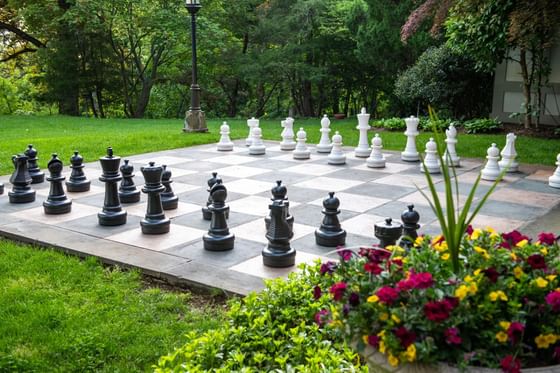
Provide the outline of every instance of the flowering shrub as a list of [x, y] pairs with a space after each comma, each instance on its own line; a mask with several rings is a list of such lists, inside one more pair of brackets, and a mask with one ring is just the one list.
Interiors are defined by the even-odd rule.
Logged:
[[453, 271], [448, 246], [442, 237], [420, 236], [408, 252], [397, 246], [382, 248], [362, 248], [351, 257], [346, 249], [339, 263], [324, 263], [321, 268], [322, 277], [314, 292], [315, 297], [328, 297], [331, 302], [330, 308], [322, 310], [316, 320], [321, 324], [337, 325], [339, 331], [362, 347], [367, 344], [384, 354], [391, 365], [415, 362], [427, 363], [448, 362], [464, 368], [469, 365], [500, 368], [505, 372], [519, 372], [522, 367], [558, 364], [560, 359], [560, 249], [553, 234], [541, 233], [535, 242], [516, 231], [500, 235], [491, 229], [474, 231], [469, 227], [462, 240], [459, 273]]

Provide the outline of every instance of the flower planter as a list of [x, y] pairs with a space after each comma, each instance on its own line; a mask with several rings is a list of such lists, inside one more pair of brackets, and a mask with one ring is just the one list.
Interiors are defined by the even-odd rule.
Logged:
[[336, 113], [338, 114], [334, 114], [334, 118], [338, 120], [345, 119], [346, 117], [346, 115], [341, 113]]

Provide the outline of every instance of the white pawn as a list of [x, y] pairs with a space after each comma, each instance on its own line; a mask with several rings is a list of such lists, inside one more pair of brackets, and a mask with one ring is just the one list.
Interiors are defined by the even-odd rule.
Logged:
[[433, 138], [430, 138], [426, 145], [424, 162], [420, 165], [420, 169], [423, 173], [425, 168], [429, 174], [436, 174], [441, 172], [440, 167], [440, 162], [437, 155], [437, 145]]
[[326, 114], [325, 114], [321, 121], [321, 130], [320, 128], [321, 136], [320, 141], [315, 150], [319, 153], [329, 153], [332, 149], [332, 144], [329, 135], [330, 131], [330, 121]]
[[418, 161], [420, 158], [416, 146], [416, 138], [419, 134], [418, 129], [419, 119], [413, 116], [405, 119], [407, 129], [404, 133], [407, 137], [407, 141], [405, 149], [401, 154], [401, 159], [405, 161]]
[[460, 167], [460, 157], [458, 157], [456, 152], [457, 136], [457, 131], [452, 122], [446, 132], [446, 137], [445, 141], [446, 143], [446, 148], [443, 159], [446, 164], [451, 160], [451, 165], [455, 167]]
[[519, 163], [514, 159], [518, 156], [515, 149], [515, 145], [516, 135], [513, 133], [508, 133], [506, 137], [506, 144], [501, 152], [502, 160], [498, 162], [500, 169], [502, 170], [507, 168], [506, 172], [510, 173], [518, 171]]
[[337, 130], [335, 134], [332, 138], [332, 144], [333, 146], [331, 151], [327, 157], [328, 161], [328, 164], [337, 165], [346, 164], [346, 156], [342, 149], [342, 137]]
[[369, 156], [371, 151], [369, 147], [367, 133], [370, 128], [368, 124], [369, 119], [371, 114], [366, 113], [366, 109], [363, 107], [360, 114], [357, 115], [358, 121], [358, 126], [355, 128], [359, 130], [359, 141], [358, 145], [355, 149], [355, 156], [364, 158]]
[[294, 151], [293, 152], [293, 158], [296, 159], [309, 159], [310, 157], [310, 152], [306, 144], [306, 133], [303, 128], [299, 128], [301, 129], [297, 132], [297, 144]]
[[375, 134], [374, 138], [372, 140], [372, 149], [371, 153], [369, 157], [366, 161], [367, 166], [371, 168], [384, 168], [386, 164], [386, 161], [382, 152], [382, 140], [379, 134]]
[[294, 150], [296, 146], [296, 142], [294, 140], [294, 134], [293, 129], [294, 119], [290, 117], [283, 121], [281, 121], [281, 126], [284, 128], [281, 134], [282, 140], [280, 143], [280, 150]]
[[217, 150], [220, 151], [232, 151], [234, 146], [234, 145], [229, 136], [230, 132], [230, 127], [225, 120], [220, 128], [220, 132], [221, 136], [218, 144], [217, 145]]
[[252, 141], [252, 134], [253, 128], [258, 127], [259, 127], [259, 120], [252, 117], [251, 119], [247, 120], [247, 124], [249, 128], [249, 131], [248, 136], [246, 140], [246, 146], [250, 146]]
[[553, 187], [554, 188], [560, 188], [560, 154], [558, 154], [556, 160], [557, 158], [557, 162], [555, 163], [557, 166], [552, 176], [549, 177], [549, 186]]
[[251, 144], [249, 147], [249, 154], [252, 155], [261, 155], [265, 154], [266, 150], [266, 148], [262, 140], [262, 132], [261, 128], [257, 127], [254, 127], [252, 131], [252, 139]]
[[486, 156], [487, 161], [485, 167], [481, 171], [481, 179], [491, 181], [497, 180], [500, 174], [500, 170], [498, 162], [500, 152], [495, 143], [492, 143], [491, 147], [487, 151], [487, 158]]

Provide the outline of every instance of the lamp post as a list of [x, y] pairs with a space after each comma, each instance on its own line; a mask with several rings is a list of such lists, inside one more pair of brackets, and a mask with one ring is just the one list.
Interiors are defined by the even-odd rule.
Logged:
[[191, 106], [186, 114], [183, 131], [188, 132], [207, 132], [208, 130], [206, 124], [205, 115], [200, 106], [200, 88], [197, 81], [197, 63], [196, 40], [196, 14], [201, 8], [200, 0], [186, 0], [185, 5], [191, 16], [191, 27], [192, 49], [192, 83], [190, 88], [191, 92]]

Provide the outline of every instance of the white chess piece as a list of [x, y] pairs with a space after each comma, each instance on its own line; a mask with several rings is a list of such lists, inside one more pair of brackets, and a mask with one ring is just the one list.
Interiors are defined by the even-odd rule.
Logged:
[[497, 148], [495, 143], [492, 143], [491, 147], [487, 151], [487, 158], [486, 156], [487, 161], [485, 167], [481, 171], [481, 179], [491, 181], [497, 180], [500, 174], [500, 170], [498, 162], [500, 150]]
[[507, 168], [506, 172], [510, 173], [518, 171], [519, 165], [516, 160], [517, 154], [515, 149], [515, 145], [516, 135], [513, 133], [508, 133], [506, 137], [506, 144], [501, 152], [502, 160], [498, 162], [499, 166], [501, 170]]
[[374, 138], [372, 140], [372, 149], [371, 153], [369, 157], [366, 161], [367, 166], [371, 168], [384, 168], [386, 164], [386, 161], [382, 152], [382, 140], [379, 134], [375, 134]]
[[281, 134], [282, 140], [280, 143], [280, 150], [294, 150], [296, 146], [296, 142], [294, 140], [294, 134], [293, 129], [294, 119], [289, 117], [281, 122], [282, 127], [284, 128]]
[[337, 165], [346, 164], [346, 156], [342, 149], [342, 137], [337, 130], [335, 134], [332, 138], [332, 142], [333, 146], [331, 151], [327, 157], [328, 161], [328, 164]]
[[309, 159], [310, 157], [310, 152], [306, 144], [307, 139], [306, 138], [306, 133], [303, 128], [300, 128], [298, 132], [297, 133], [297, 144], [294, 151], [293, 152], [293, 158], [296, 159]]
[[355, 156], [364, 158], [369, 157], [371, 151], [369, 147], [368, 138], [367, 133], [370, 128], [368, 122], [371, 114], [366, 113], [366, 109], [363, 107], [360, 114], [357, 115], [358, 121], [358, 126], [355, 128], [359, 130], [359, 141], [358, 145], [355, 149]]
[[232, 151], [234, 147], [234, 145], [229, 136], [230, 132], [230, 128], [228, 124], [224, 121], [220, 128], [220, 132], [221, 136], [219, 141], [217, 145], [217, 150], [220, 151]]
[[457, 136], [457, 131], [453, 123], [451, 123], [446, 131], [446, 138], [445, 140], [446, 144], [446, 148], [443, 159], [446, 164], [451, 160], [451, 165], [455, 167], [460, 167], [460, 157], [458, 157], [456, 152]]
[[249, 132], [248, 136], [246, 140], [246, 146], [250, 146], [252, 141], [252, 132], [253, 128], [258, 127], [259, 127], [259, 120], [252, 117], [252, 118], [247, 120], [247, 125], [249, 128]]
[[549, 177], [549, 186], [553, 187], [554, 188], [560, 188], [560, 154], [558, 154], [556, 160], [557, 158], [557, 162], [555, 163], [557, 166], [552, 176]]
[[249, 154], [252, 155], [261, 155], [265, 154], [266, 150], [266, 148], [262, 140], [262, 131], [260, 127], [254, 127], [252, 131], [252, 139], [251, 144], [249, 147]]
[[406, 124], [407, 128], [404, 133], [407, 137], [407, 141], [405, 149], [401, 154], [401, 159], [405, 161], [418, 161], [420, 158], [416, 146], [416, 137], [419, 133], [417, 129], [419, 123], [419, 119], [413, 116], [405, 119]]
[[420, 165], [420, 169], [423, 173], [426, 168], [428, 173], [432, 174], [436, 174], [441, 172], [440, 165], [440, 161], [437, 154], [437, 145], [433, 138], [430, 138], [426, 145], [424, 162]]
[[315, 150], [319, 153], [329, 153], [332, 149], [332, 145], [329, 134], [331, 130], [330, 129], [330, 121], [326, 114], [325, 114], [321, 121], [321, 130], [320, 128], [321, 136], [320, 141]]

